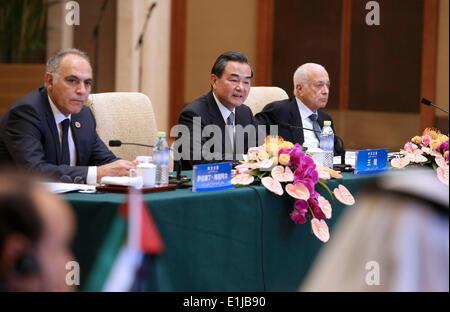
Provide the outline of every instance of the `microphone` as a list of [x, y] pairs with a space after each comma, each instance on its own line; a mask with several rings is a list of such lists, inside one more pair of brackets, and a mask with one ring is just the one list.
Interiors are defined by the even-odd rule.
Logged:
[[[169, 176], [169, 183], [172, 184], [176, 184], [178, 188], [189, 187], [188, 183], [191, 179], [184, 175], [181, 175], [182, 167], [182, 160], [180, 159], [177, 161], [178, 165], [176, 169], [176, 176]], [[139, 146], [153, 148], [155, 146], [146, 144], [134, 143], [123, 142], [120, 140], [110, 140], [108, 143], [110, 147], [119, 147], [122, 145], [128, 145]], [[169, 146], [169, 150], [173, 150], [170, 148]]]
[[120, 147], [122, 145], [129, 145], [140, 146], [154, 148], [154, 146], [152, 145], [136, 143], [129, 143], [123, 142], [119, 140], [110, 140], [109, 142], [109, 146], [112, 147]]
[[[337, 168], [338, 169], [342, 172], [352, 172], [354, 169], [350, 166], [352, 165], [345, 164], [345, 153], [344, 142], [342, 138], [336, 134], [333, 135], [337, 138], [340, 143], [341, 149], [340, 154], [341, 160], [341, 164], [337, 164], [333, 165], [333, 168]], [[301, 130], [306, 130], [310, 131], [321, 134], [321, 131], [303, 127], [291, 125], [286, 123], [281, 123], [278, 125], [282, 126]]]
[[425, 98], [422, 98], [421, 103], [428, 106], [432, 106], [446, 113], [447, 114], [449, 114], [449, 112], [434, 104], [429, 100]]

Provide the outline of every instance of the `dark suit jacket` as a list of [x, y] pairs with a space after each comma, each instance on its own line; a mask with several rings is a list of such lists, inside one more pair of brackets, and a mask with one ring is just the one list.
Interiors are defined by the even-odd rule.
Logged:
[[[189, 151], [182, 145], [183, 141], [183, 136], [178, 126], [178, 138], [174, 146], [175, 153], [181, 153], [183, 170], [191, 170], [193, 165], [212, 162], [232, 161], [229, 154], [225, 155], [225, 141], [230, 139], [225, 130], [225, 123], [222, 115], [211, 91], [207, 94], [202, 96], [186, 106], [182, 111], [179, 117], [178, 124], [186, 126], [189, 131], [190, 146]], [[235, 108], [236, 141], [243, 141], [243, 144], [235, 144], [240, 146], [244, 149], [236, 150], [236, 154], [246, 153], [248, 148], [256, 145], [257, 136], [254, 117], [249, 107], [243, 104]], [[217, 151], [213, 145], [208, 149], [210, 154], [215, 155], [216, 159], [210, 160], [205, 159], [201, 153], [201, 160], [193, 160], [193, 149], [202, 151], [205, 143], [212, 143], [213, 134], [205, 134], [204, 136], [194, 135], [194, 117], [201, 117], [201, 123], [195, 122], [195, 127], [203, 133], [204, 128], [209, 125], [217, 125], [220, 129], [221, 137], [215, 139], [220, 139], [221, 151]], [[239, 132], [238, 124], [244, 128], [250, 124], [255, 131], [255, 136], [250, 136], [246, 133]]]
[[[81, 177], [86, 181], [88, 166], [97, 166], [112, 162], [118, 158], [105, 146], [96, 131], [96, 124], [94, 116], [89, 108], [83, 107], [79, 114], [71, 114], [71, 128], [77, 155], [77, 166], [60, 165], [61, 159], [61, 150], [56, 123], [49, 103], [46, 89], [42, 87], [33, 91], [13, 104], [2, 119], [0, 123], [0, 162], [10, 162], [36, 170], [58, 179], [66, 175], [72, 178]], [[81, 125], [78, 129], [74, 126], [77, 121]]]
[[[302, 145], [304, 141], [304, 135], [303, 130], [290, 127], [288, 125], [303, 127], [301, 118], [297, 103], [295, 98], [273, 102], [268, 104], [267, 104], [261, 112], [255, 115], [255, 118], [258, 124], [266, 126], [267, 133], [269, 133], [269, 125], [278, 125], [278, 134], [285, 140]], [[321, 129], [325, 120], [329, 120], [332, 121], [332, 128], [335, 133], [333, 120], [328, 114], [321, 110], [318, 110], [318, 122]], [[335, 155], [340, 155], [341, 147], [335, 135], [334, 151]]]

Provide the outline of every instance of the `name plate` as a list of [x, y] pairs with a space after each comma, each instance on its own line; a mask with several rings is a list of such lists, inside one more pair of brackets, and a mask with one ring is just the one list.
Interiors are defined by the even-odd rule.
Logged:
[[384, 172], [389, 170], [388, 167], [388, 149], [374, 149], [372, 150], [364, 150], [356, 152], [356, 168], [353, 174], [372, 174]]
[[214, 163], [216, 164], [211, 164], [195, 165], [193, 169], [193, 183], [192, 192], [199, 192], [214, 191], [228, 189], [235, 187], [231, 184], [232, 168], [232, 163]]

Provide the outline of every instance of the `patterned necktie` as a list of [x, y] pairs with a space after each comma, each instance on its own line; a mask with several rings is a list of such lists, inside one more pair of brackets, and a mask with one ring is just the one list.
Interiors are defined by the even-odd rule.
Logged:
[[[312, 122], [313, 126], [313, 129], [316, 131], [314, 132], [316, 136], [320, 143], [320, 137], [321, 129], [319, 125], [317, 120], [318, 118], [317, 114], [311, 114], [309, 117], [309, 118]], [[320, 132], [315, 132], [318, 131]]]
[[61, 122], [62, 128], [62, 133], [61, 152], [62, 156], [61, 157], [61, 164], [64, 165], [70, 165], [70, 154], [68, 140], [68, 131], [70, 123], [70, 119], [65, 119]]
[[234, 125], [235, 121], [235, 117], [233, 112], [232, 111], [227, 119], [227, 125], [231, 126], [233, 127], [229, 127], [229, 136], [231, 140], [232, 147], [233, 153], [234, 154], [235, 136], [235, 130]]

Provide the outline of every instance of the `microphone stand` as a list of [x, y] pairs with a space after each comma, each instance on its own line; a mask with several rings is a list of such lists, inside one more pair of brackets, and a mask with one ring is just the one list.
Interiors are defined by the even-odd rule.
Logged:
[[100, 13], [97, 19], [97, 21], [93, 31], [91, 42], [94, 41], [94, 65], [95, 63], [94, 70], [94, 92], [98, 92], [98, 67], [99, 45], [99, 30], [105, 11], [108, 1], [109, 0], [104, 0], [102, 5], [100, 9]]
[[136, 46], [136, 50], [139, 50], [139, 76], [138, 78], [139, 92], [142, 92], [142, 62], [143, 64], [142, 56], [143, 58], [142, 49], [143, 41], [144, 37], [147, 27], [148, 22], [150, 18], [150, 16], [153, 10], [156, 6], [156, 2], [154, 2], [150, 7], [147, 14], [144, 24], [143, 28], [140, 35]]
[[[176, 184], [178, 189], [179, 188], [184, 188], [192, 186], [188, 183], [192, 180], [185, 175], [181, 175], [182, 167], [182, 160], [180, 159], [177, 161], [178, 165], [176, 169], [176, 176], [173, 176], [169, 175], [169, 184]], [[118, 147], [122, 145], [128, 145], [139, 146], [153, 148], [155, 147], [152, 145], [136, 143], [129, 143], [123, 142], [119, 140], [110, 140], [108, 144], [111, 147]], [[173, 150], [169, 147], [169, 150]]]
[[447, 114], [448, 114], [450, 113], [446, 110], [434, 104], [429, 100], [425, 98], [422, 98], [421, 103], [428, 106], [432, 106], [446, 113]]

